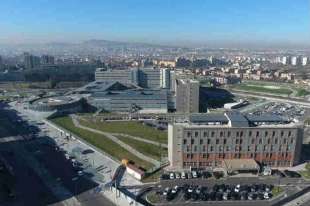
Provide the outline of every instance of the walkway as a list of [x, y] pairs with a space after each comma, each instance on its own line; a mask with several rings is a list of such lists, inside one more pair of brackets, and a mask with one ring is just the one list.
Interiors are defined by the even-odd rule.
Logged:
[[156, 160], [141, 153], [132, 147], [126, 144], [113, 135], [113, 134], [97, 130], [92, 128], [86, 127], [80, 124], [75, 116], [76, 115], [72, 115], [70, 116], [76, 128], [77, 127], [92, 132], [103, 135], [116, 143], [139, 158], [143, 160], [151, 163], [155, 165], [160, 165], [160, 162]]

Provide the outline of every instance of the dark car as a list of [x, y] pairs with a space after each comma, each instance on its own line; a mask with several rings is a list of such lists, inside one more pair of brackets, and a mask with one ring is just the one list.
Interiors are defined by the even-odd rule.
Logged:
[[95, 152], [91, 149], [86, 149], [82, 151], [83, 156], [84, 155], [93, 153]]
[[189, 200], [191, 198], [191, 194], [187, 192], [184, 192], [183, 198], [185, 199], [183, 200]]
[[284, 170], [284, 174], [289, 177], [294, 178], [299, 178], [302, 176], [300, 174], [294, 171], [286, 170]]

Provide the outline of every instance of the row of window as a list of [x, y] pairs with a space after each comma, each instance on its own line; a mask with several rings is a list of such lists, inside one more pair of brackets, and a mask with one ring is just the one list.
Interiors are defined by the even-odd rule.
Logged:
[[[278, 138], [273, 139], [273, 142], [271, 138], [268, 138], [267, 140], [267, 144], [272, 144], [270, 143], [278, 144], [279, 142]], [[235, 139], [235, 144], [243, 144], [243, 139]], [[283, 138], [282, 141], [283, 144], [287, 144], [288, 143], [288, 139], [287, 138]], [[199, 144], [201, 145], [205, 143], [204, 139], [199, 139]], [[263, 143], [263, 139], [261, 137], [258, 141], [258, 144], [262, 144]], [[183, 143], [184, 145], [188, 143], [189, 140], [187, 139], [183, 139]], [[227, 139], [224, 138], [222, 142], [223, 145], [227, 144]], [[291, 138], [289, 142], [291, 143], [289, 144], [294, 144], [294, 138]], [[190, 143], [193, 144], [195, 144], [195, 139], [190, 139]], [[215, 144], [220, 144], [220, 139], [216, 139], [215, 142]], [[251, 144], [255, 144], [255, 138], [252, 138], [251, 140]], [[207, 139], [206, 143], [209, 144], [211, 144], [211, 139]]]
[[[248, 137], [252, 137], [253, 136], [258, 137], [263, 134], [266, 138], [270, 133], [272, 137], [275, 137], [277, 132], [275, 131], [269, 132], [271, 131], [255, 131], [257, 132], [252, 131], [248, 131]], [[204, 131], [203, 133], [203, 137], [215, 137], [216, 133], [215, 131]], [[220, 131], [219, 133], [219, 137], [224, 137], [226, 132], [226, 137], [230, 137], [232, 136], [232, 132], [231, 131], [223, 132], [225, 131]], [[199, 136], [199, 132], [198, 131], [192, 132], [191, 131], [187, 131], [187, 137], [197, 137]], [[246, 132], [242, 131], [238, 131], [234, 133], [236, 137], [242, 137], [244, 136]], [[284, 137], [285, 132], [281, 130], [280, 135], [282, 137]], [[290, 137], [292, 136], [292, 132], [290, 131], [288, 131], [287, 136]], [[191, 134], [193, 133], [194, 135]]]
[[[222, 153], [220, 154], [215, 154], [217, 155], [212, 157], [214, 158], [224, 159], [228, 157], [229, 157], [229, 155]], [[275, 154], [273, 153], [265, 153], [264, 156], [264, 158], [269, 159], [274, 158]], [[239, 159], [243, 156], [242, 155], [241, 153], [235, 153], [234, 155], [233, 153], [233, 158]], [[250, 153], [249, 156], [250, 158], [254, 158], [254, 159], [258, 158], [259, 154], [255, 153]], [[203, 159], [208, 159], [210, 158], [210, 154], [206, 153], [205, 152], [202, 156]], [[281, 153], [281, 157], [283, 158], [287, 158], [289, 157], [289, 153]], [[194, 158], [194, 154], [186, 154], [186, 158], [188, 159], [192, 159]]]
[[[274, 145], [264, 145], [262, 148], [263, 151], [290, 151], [292, 146], [290, 145], [279, 145], [278, 149], [275, 148]], [[239, 145], [236, 145], [232, 150], [237, 151], [244, 151], [242, 150], [249, 151], [261, 151], [260, 146], [261, 145], [258, 145], [254, 146], [250, 145], [246, 147], [243, 147]], [[217, 147], [219, 152], [220, 151], [221, 152], [225, 150], [226, 152], [231, 151], [231, 146], [227, 146], [225, 147], [221, 145]], [[186, 151], [188, 152], [192, 151], [197, 152], [198, 150], [198, 146], [196, 145], [192, 147], [189, 145], [186, 146]], [[203, 145], [201, 149], [202, 153], [203, 152], [207, 151], [207, 146], [205, 145]], [[211, 152], [215, 151], [215, 149], [216, 147], [210, 145], [209, 150]]]

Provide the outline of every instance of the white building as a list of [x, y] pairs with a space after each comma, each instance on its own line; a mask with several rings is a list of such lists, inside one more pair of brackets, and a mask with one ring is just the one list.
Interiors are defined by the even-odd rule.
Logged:
[[297, 64], [297, 57], [296, 56], [292, 56], [291, 59], [291, 65], [296, 66]]
[[300, 62], [302, 62], [302, 66], [306, 66], [308, 62], [308, 58], [306, 57], [302, 57], [302, 61]]

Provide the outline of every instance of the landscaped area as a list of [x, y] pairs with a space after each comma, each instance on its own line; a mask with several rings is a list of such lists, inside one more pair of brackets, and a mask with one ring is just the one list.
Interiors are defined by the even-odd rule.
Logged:
[[139, 137], [150, 140], [158, 142], [167, 144], [167, 132], [165, 131], [161, 131], [149, 126], [144, 125], [141, 123], [137, 121], [110, 121], [98, 122], [100, 121], [93, 122], [89, 120], [86, 120], [86, 118], [82, 118], [84, 119], [79, 121], [81, 125], [100, 130], [105, 132], [116, 133], [121, 133]]
[[307, 163], [305, 167], [306, 170], [300, 171], [299, 172], [304, 178], [310, 180], [310, 163]]
[[113, 141], [103, 135], [98, 134], [90, 131], [75, 127], [73, 123], [71, 118], [67, 116], [64, 117], [60, 117], [52, 119], [51, 120], [51, 121], [60, 126], [64, 128], [82, 138], [86, 141], [107, 153], [108, 154], [119, 160], [126, 159], [133, 161], [137, 165], [146, 169], [151, 169], [154, 165], [139, 158], [123, 148]]
[[143, 154], [145, 154], [145, 155], [153, 158], [159, 160], [163, 157], [166, 157], [167, 155], [167, 149], [162, 147], [147, 143], [137, 140], [133, 139], [123, 136], [118, 136], [118, 137], [120, 140], [134, 148]]
[[238, 90], [253, 92], [267, 93], [277, 95], [289, 95], [293, 93], [293, 92], [291, 89], [278, 86], [273, 86], [254, 84], [238, 84], [240, 85], [236, 85], [233, 87], [231, 88]]
[[272, 193], [273, 197], [277, 196], [278, 195], [284, 191], [285, 190], [281, 187], [277, 186], [272, 189]]

